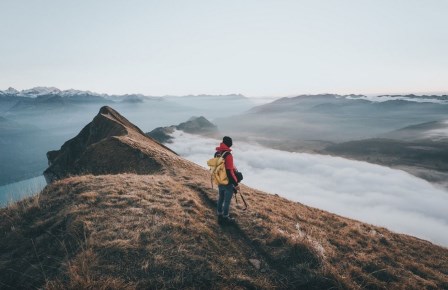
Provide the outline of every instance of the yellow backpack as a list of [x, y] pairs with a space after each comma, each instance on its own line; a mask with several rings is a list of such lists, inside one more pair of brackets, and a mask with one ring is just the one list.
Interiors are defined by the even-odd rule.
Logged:
[[227, 185], [229, 182], [226, 171], [225, 164], [225, 158], [228, 154], [230, 152], [226, 151], [221, 155], [211, 159], [207, 161], [207, 165], [210, 167], [211, 179], [211, 183], [213, 189], [213, 183], [217, 185]]

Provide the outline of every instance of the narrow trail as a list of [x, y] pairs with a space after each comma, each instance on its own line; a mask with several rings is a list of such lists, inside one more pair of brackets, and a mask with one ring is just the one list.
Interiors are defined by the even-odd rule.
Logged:
[[[260, 274], [267, 276], [281, 289], [288, 288], [292, 286], [288, 280], [287, 276], [282, 273], [287, 273], [288, 269], [282, 263], [277, 261], [256, 242], [249, 237], [246, 232], [239, 224], [243, 225], [246, 218], [241, 215], [236, 214], [238, 218], [235, 223], [224, 225], [219, 225], [215, 213], [217, 200], [210, 197], [214, 195], [217, 195], [216, 190], [210, 188], [204, 189], [202, 185], [193, 183], [186, 183], [185, 185], [196, 192], [205, 205], [210, 208], [210, 219], [216, 220], [216, 225], [215, 230], [217, 231], [226, 233], [227, 238], [231, 243], [236, 244], [243, 249], [243, 252], [246, 253], [245, 258], [249, 267], [254, 267], [249, 264], [249, 259], [256, 259], [261, 261]], [[236, 210], [235, 205], [233, 205], [233, 210]]]

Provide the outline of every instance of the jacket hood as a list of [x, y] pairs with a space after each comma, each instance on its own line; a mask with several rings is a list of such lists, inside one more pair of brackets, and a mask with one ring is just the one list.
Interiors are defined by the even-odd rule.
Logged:
[[229, 148], [226, 144], [222, 143], [220, 143], [219, 147], [216, 147], [216, 151], [230, 151], [233, 150]]

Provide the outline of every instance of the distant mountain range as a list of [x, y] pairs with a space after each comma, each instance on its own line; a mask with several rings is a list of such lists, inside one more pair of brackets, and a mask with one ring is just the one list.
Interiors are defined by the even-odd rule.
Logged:
[[155, 100], [167, 99], [168, 100], [177, 100], [181, 98], [190, 100], [194, 99], [199, 100], [204, 100], [204, 98], [219, 98], [229, 100], [247, 98], [240, 94], [218, 95], [208, 95], [204, 94], [198, 95], [172, 96], [149, 96], [141, 94], [126, 94], [122, 95], [116, 94], [112, 94], [98, 93], [90, 91], [76, 90], [75, 89], [63, 90], [53, 87], [36, 87], [20, 91], [11, 87], [6, 90], [0, 90], [0, 97], [10, 96], [21, 97], [36, 98], [42, 96], [60, 96], [61, 98], [76, 101], [91, 101], [106, 100], [120, 102], [139, 102], [150, 99]]
[[363, 99], [375, 102], [383, 102], [393, 100], [401, 100], [419, 102], [426, 102], [443, 103], [447, 104], [448, 102], [448, 95], [419, 95], [410, 94], [406, 95], [390, 95], [368, 96], [357, 96], [353, 95], [348, 97]]
[[9, 95], [14, 96], [29, 97], [34, 98], [39, 96], [58, 95], [62, 97], [84, 96], [88, 96], [105, 98], [109, 98], [119, 96], [136, 96], [145, 97], [144, 95], [134, 94], [128, 95], [130, 94], [122, 95], [114, 95], [102, 94], [89, 91], [75, 90], [76, 89], [63, 90], [53, 87], [35, 87], [30, 89], [24, 90], [19, 91], [11, 87], [6, 90], [2, 91], [0, 89], [0, 95]]
[[285, 140], [319, 140], [327, 142], [341, 142], [375, 137], [382, 134], [409, 126], [427, 122], [437, 121], [446, 119], [448, 115], [448, 101], [444, 103], [444, 99], [448, 100], [448, 96], [439, 96], [440, 102], [427, 101], [426, 103], [420, 101], [427, 96], [393, 96], [383, 101], [371, 101], [366, 96], [356, 95], [347, 95], [324, 94], [320, 95], [305, 95], [289, 98], [282, 98], [267, 104], [255, 107], [246, 112], [227, 118], [215, 120], [219, 128], [225, 131], [229, 131], [243, 137], [250, 135], [252, 139], [277, 139], [281, 142]]
[[240, 94], [216, 95], [204, 95], [168, 96], [148, 96], [141, 94], [126, 94], [122, 95], [97, 93], [89, 91], [76, 90], [72, 89], [67, 90], [63, 90], [53, 87], [37, 87], [20, 91], [10, 87], [6, 90], [0, 90], [0, 114], [5, 113], [10, 113], [14, 114], [24, 111], [70, 108], [74, 105], [93, 105], [130, 104], [164, 102], [168, 105], [181, 107], [185, 110], [207, 110], [212, 115], [219, 117], [227, 114], [222, 112], [242, 112], [251, 108], [255, 105], [250, 99]]
[[72, 89], [67, 90], [63, 90], [53, 87], [37, 87], [30, 89], [19, 91], [11, 87], [3, 91], [0, 90], [0, 101], [4, 102], [5, 101], [18, 100], [27, 104], [54, 103], [102, 103], [104, 104], [114, 102], [142, 102], [145, 100], [153, 100], [162, 99], [159, 97], [155, 97], [145, 96], [141, 94], [134, 94], [116, 95], [102, 94], [89, 91], [76, 90]]

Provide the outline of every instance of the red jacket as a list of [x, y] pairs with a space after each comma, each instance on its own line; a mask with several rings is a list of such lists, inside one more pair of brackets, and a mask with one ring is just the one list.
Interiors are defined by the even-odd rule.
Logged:
[[[225, 166], [228, 178], [229, 178], [230, 183], [236, 185], [238, 184], [237, 179], [235, 173], [236, 168], [234, 167], [233, 158], [232, 154], [226, 154], [225, 161]], [[225, 151], [231, 152], [232, 148], [231, 150], [226, 144], [222, 143], [220, 143], [220, 146], [215, 148], [218, 153], [226, 152]], [[231, 179], [233, 179], [233, 183], [232, 181]]]

